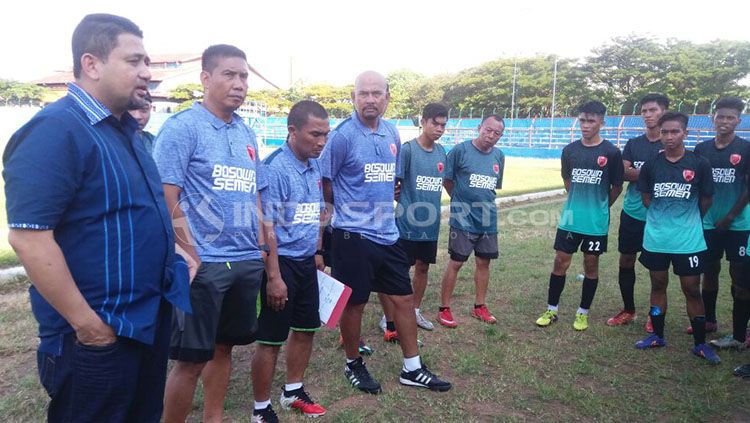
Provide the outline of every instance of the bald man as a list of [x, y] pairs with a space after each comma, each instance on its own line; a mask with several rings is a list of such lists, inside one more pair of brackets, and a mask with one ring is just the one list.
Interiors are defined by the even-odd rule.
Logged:
[[452, 385], [438, 378], [421, 363], [417, 342], [417, 330], [407, 254], [398, 242], [399, 234], [395, 221], [394, 204], [394, 192], [401, 142], [395, 126], [381, 119], [390, 98], [386, 79], [378, 73], [369, 70], [356, 77], [352, 98], [355, 111], [331, 133], [320, 160], [325, 201], [333, 205], [331, 266], [333, 277], [348, 285], [353, 292], [342, 314], [340, 325], [346, 357], [345, 375], [354, 387], [372, 394], [381, 393], [381, 386], [369, 373], [358, 350], [363, 311], [372, 291], [384, 294], [392, 304], [395, 323], [405, 361], [398, 381], [404, 385], [422, 387], [438, 391], [448, 391]]

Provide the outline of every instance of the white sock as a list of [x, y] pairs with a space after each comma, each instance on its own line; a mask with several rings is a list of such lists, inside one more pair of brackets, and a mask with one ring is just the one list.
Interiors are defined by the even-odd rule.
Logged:
[[346, 360], [346, 364], [349, 364], [357, 360], [355, 359], [351, 359], [347, 358]]
[[409, 358], [404, 357], [404, 362], [403, 366], [404, 370], [408, 372], [416, 370], [422, 367], [420, 357], [419, 355]]
[[416, 315], [420, 314], [420, 308], [415, 308], [415, 313]]
[[589, 311], [588, 309], [584, 309], [579, 307], [577, 311], [577, 313], [585, 315], [587, 315]]
[[263, 401], [255, 401], [254, 405], [254, 409], [257, 410], [262, 410], [266, 408], [271, 404], [270, 399], [269, 400]]
[[547, 309], [551, 311], [555, 311], [556, 312], [558, 311], [558, 307], [557, 305], [553, 306], [554, 305], [548, 305]]
[[289, 383], [285, 384], [284, 389], [287, 392], [295, 390], [302, 388], [303, 384], [302, 382], [297, 382], [299, 383]]

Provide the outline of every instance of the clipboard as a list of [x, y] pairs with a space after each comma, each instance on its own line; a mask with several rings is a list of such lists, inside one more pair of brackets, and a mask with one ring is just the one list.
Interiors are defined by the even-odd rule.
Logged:
[[317, 276], [319, 291], [319, 310], [320, 320], [323, 325], [329, 329], [333, 329], [337, 326], [344, 308], [347, 303], [352, 291], [349, 287], [325, 273], [318, 270]]

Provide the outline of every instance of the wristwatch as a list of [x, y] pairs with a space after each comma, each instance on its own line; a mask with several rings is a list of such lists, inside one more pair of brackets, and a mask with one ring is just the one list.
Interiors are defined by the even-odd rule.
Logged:
[[325, 254], [325, 250], [319, 249], [317, 251], [316, 249], [315, 255], [321, 255], [321, 256]]
[[259, 244], [259, 249], [267, 254], [270, 252], [270, 249], [267, 244], [261, 244], [260, 246]]

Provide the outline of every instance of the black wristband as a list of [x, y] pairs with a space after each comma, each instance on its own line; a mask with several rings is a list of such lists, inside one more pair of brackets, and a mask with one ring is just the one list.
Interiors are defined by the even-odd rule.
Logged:
[[325, 250], [319, 249], [317, 251], [316, 249], [315, 255], [321, 255], [321, 256], [325, 254]]

